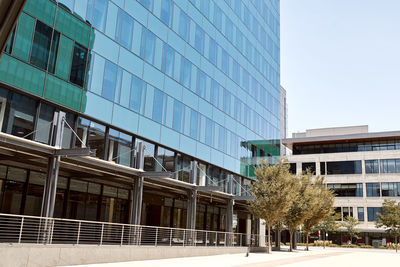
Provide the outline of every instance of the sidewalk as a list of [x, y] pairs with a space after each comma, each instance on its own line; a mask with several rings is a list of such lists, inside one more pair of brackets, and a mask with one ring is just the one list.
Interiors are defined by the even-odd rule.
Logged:
[[216, 266], [220, 267], [237, 266], [247, 267], [276, 266], [305, 266], [309, 267], [314, 266], [361, 266], [365, 267], [369, 266], [373, 267], [378, 266], [396, 266], [400, 261], [400, 253], [396, 254], [395, 251], [389, 250], [341, 248], [327, 248], [311, 247], [309, 251], [305, 251], [300, 246], [300, 250], [292, 252], [282, 251], [277, 251], [270, 254], [260, 253], [251, 253], [249, 257], [245, 257], [245, 254], [229, 254], [214, 256], [179, 258], [159, 260], [143, 261], [128, 262], [88, 265], [82, 265], [81, 267], [85, 266], [90, 267], [123, 267], [127, 266], [140, 267], [167, 267], [171, 266], [208, 267]]

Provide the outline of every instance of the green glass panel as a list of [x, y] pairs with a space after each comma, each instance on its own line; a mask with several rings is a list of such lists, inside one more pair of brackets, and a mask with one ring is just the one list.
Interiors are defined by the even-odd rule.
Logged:
[[29, 61], [30, 51], [31, 49], [32, 39], [35, 23], [35, 19], [28, 15], [24, 13], [21, 13], [17, 27], [14, 46], [13, 55], [17, 57], [26, 61]]
[[45, 76], [44, 72], [30, 65], [10, 56], [6, 54], [3, 54], [0, 63], [0, 81], [23, 90], [39, 96], [42, 96], [44, 84]]
[[61, 35], [59, 47], [56, 71], [57, 76], [64, 78], [65, 80], [69, 80], [71, 65], [71, 60], [74, 42], [70, 39], [62, 35]]
[[45, 92], [44, 97], [49, 100], [78, 111], [80, 110], [81, 101], [82, 93], [82, 89], [52, 75], [48, 74], [46, 81]]
[[55, 28], [84, 46], [88, 47], [89, 43], [90, 31], [91, 27], [90, 26], [62, 8], [59, 7], [57, 13]]
[[25, 11], [50, 26], [53, 26], [54, 19], [56, 7], [56, 5], [54, 2], [47, 0], [28, 0], [25, 5], [24, 10]]

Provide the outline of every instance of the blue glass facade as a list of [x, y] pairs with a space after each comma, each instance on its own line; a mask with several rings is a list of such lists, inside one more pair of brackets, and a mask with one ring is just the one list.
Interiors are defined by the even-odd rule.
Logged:
[[[61, 26], [60, 48], [73, 38], [76, 44], [70, 46], [75, 62], [80, 65], [79, 57], [87, 57], [87, 78], [72, 67], [69, 81], [84, 88], [80, 103], [74, 109], [90, 118], [190, 156], [199, 160], [245, 176], [251, 176], [243, 161], [255, 156], [277, 155], [266, 151], [256, 153], [248, 140], [280, 140], [280, 71], [279, 0], [124, 0], [59, 0], [62, 7], [58, 7], [55, 17], [61, 16], [63, 12], [71, 12], [91, 27], [89, 40], [68, 32], [67, 25]], [[62, 68], [59, 63], [55, 69], [56, 75], [62, 77]], [[48, 65], [43, 68], [49, 71], [52, 63], [50, 50]], [[88, 50], [78, 43], [88, 44]], [[51, 26], [53, 22], [43, 21]], [[62, 105], [62, 101], [54, 101]]]

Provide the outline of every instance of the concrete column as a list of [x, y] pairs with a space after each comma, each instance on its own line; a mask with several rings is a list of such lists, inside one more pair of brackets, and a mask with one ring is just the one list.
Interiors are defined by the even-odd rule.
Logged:
[[187, 216], [187, 220], [186, 227], [188, 229], [195, 229], [196, 227], [196, 220], [197, 200], [197, 190], [190, 190], [188, 194]]
[[279, 250], [280, 250], [281, 236], [281, 231], [279, 230], [275, 230], [275, 247]]
[[[143, 194], [143, 186], [144, 178], [139, 176], [140, 177], [135, 177], [133, 184], [133, 188], [131, 192], [132, 197], [131, 200], [130, 223], [131, 224], [139, 225], [141, 222], [141, 214]], [[138, 169], [143, 170], [144, 166], [144, 151], [145, 147], [143, 143], [139, 142], [137, 146], [136, 159], [136, 166], [134, 166]]]
[[[228, 201], [226, 219], [226, 232], [232, 233], [233, 231], [233, 211], [234, 201], [233, 199], [229, 199]], [[229, 235], [225, 241], [228, 246], [231, 246], [232, 244], [232, 239], [233, 237]]]
[[251, 216], [252, 215], [248, 214], [248, 217], [246, 221], [246, 234], [247, 238], [246, 241], [246, 245], [248, 245], [249, 241], [251, 238]]
[[262, 219], [260, 219], [259, 222], [259, 237], [260, 235], [259, 246], [262, 247], [266, 247], [266, 228], [265, 221]]

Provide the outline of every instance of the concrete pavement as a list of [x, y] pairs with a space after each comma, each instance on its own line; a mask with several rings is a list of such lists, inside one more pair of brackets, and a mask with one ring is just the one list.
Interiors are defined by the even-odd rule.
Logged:
[[388, 266], [400, 266], [400, 253], [396, 253], [392, 250], [370, 249], [346, 248], [327, 248], [311, 247], [309, 251], [304, 251], [303, 248], [291, 253], [286, 251], [274, 252], [272, 254], [258, 253], [251, 253], [249, 257], [245, 257], [245, 254], [229, 254], [213, 256], [194, 257], [141, 261], [88, 265], [81, 265], [81, 267], [123, 267], [127, 266], [140, 267], [148, 266], [161, 267], [178, 266], [201, 267], [209, 267], [216, 266], [220, 267], [237, 266], [246, 267], [283, 266], [287, 267], [296, 266], [305, 266], [309, 267], [318, 266], [361, 266], [365, 267]]

